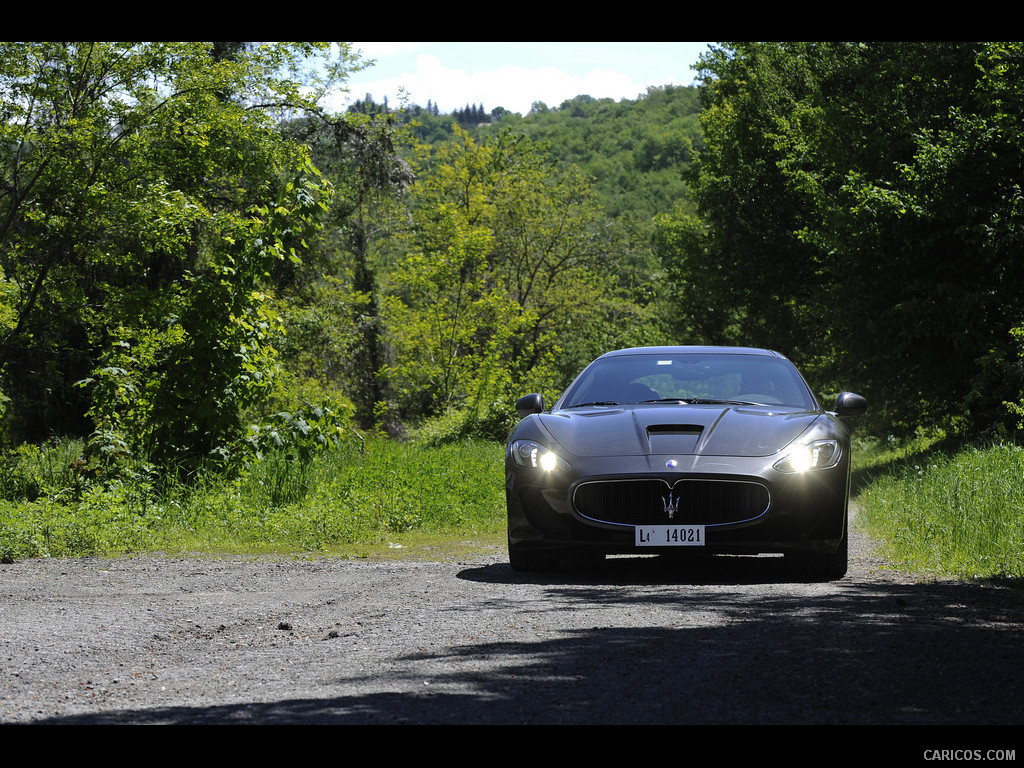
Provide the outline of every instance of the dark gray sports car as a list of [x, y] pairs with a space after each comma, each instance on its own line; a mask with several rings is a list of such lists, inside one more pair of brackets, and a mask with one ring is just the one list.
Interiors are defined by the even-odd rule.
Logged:
[[516, 404], [521, 420], [509, 437], [505, 459], [509, 558], [515, 571], [554, 569], [561, 560], [610, 554], [785, 553], [812, 579], [837, 579], [847, 571], [847, 515], [850, 473], [850, 437], [842, 418], [864, 414], [867, 401], [853, 393], [840, 393], [831, 411], [824, 410], [790, 360], [769, 350], [728, 347], [653, 347], [611, 351], [587, 366], [547, 413], [541, 395], [526, 395]]

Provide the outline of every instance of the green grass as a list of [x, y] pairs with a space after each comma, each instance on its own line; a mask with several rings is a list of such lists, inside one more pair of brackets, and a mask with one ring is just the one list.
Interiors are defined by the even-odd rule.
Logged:
[[1024, 448], [1004, 443], [983, 447], [968, 447], [953, 451], [920, 445], [911, 450], [868, 453], [856, 496], [859, 525], [873, 537], [883, 542], [887, 556], [902, 567], [943, 577], [972, 578], [1024, 577]]
[[[7, 457], [7, 470], [0, 478], [0, 562], [35, 557], [114, 556], [146, 552], [240, 554], [316, 554], [377, 558], [458, 558], [474, 551], [504, 551], [504, 482], [501, 445], [484, 441], [437, 446], [370, 438], [362, 451], [359, 442], [342, 445], [305, 464], [274, 454], [266, 457], [242, 477], [229, 480], [210, 476], [190, 485], [173, 483], [143, 467], [128, 480], [85, 479], [74, 470], [75, 444], [22, 448]], [[859, 508], [858, 525], [883, 542], [887, 555], [901, 567], [953, 578], [1024, 577], [1024, 449], [1008, 444], [957, 450], [942, 449], [935, 440], [921, 438], [911, 443], [858, 443], [855, 455], [855, 498]]]
[[[0, 561], [32, 557], [112, 556], [143, 552], [283, 553], [316, 552], [369, 556], [382, 552], [405, 555], [407, 550], [451, 551], [454, 541], [473, 539], [490, 547], [504, 530], [503, 451], [500, 445], [478, 442], [436, 447], [374, 439], [365, 444], [344, 444], [303, 465], [279, 455], [267, 456], [240, 479], [207, 478], [204, 484], [186, 486], [163, 482], [162, 477], [140, 476], [130, 481], [86, 482], [63, 470], [66, 447], [22, 455], [0, 500]], [[60, 450], [61, 458], [56, 460], [48, 453]]]

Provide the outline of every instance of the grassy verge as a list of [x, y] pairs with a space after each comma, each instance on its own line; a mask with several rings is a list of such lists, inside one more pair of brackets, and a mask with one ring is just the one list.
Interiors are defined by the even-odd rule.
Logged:
[[25, 457], [7, 481], [9, 487], [0, 502], [0, 561], [32, 557], [108, 556], [151, 551], [241, 553], [317, 552], [363, 556], [413, 556], [417, 552], [456, 554], [472, 540], [491, 546], [504, 531], [503, 448], [486, 442], [437, 447], [370, 439], [363, 450], [358, 444], [340, 446], [303, 465], [277, 454], [266, 457], [242, 478], [229, 481], [212, 478], [206, 484], [168, 487], [160, 477], [84, 483], [66, 472], [63, 453], [75, 453], [59, 446]]
[[[143, 552], [245, 554], [315, 553], [364, 558], [458, 559], [477, 552], [504, 552], [504, 483], [501, 446], [483, 441], [436, 447], [369, 439], [363, 451], [358, 444], [343, 445], [304, 464], [271, 454], [240, 479], [208, 478], [206, 483], [177, 486], [143, 473], [133, 480], [87, 481], [73, 473], [75, 445], [21, 450], [0, 480], [0, 562], [35, 557], [113, 556]], [[859, 444], [856, 457], [855, 493], [860, 512], [857, 523], [885, 546], [888, 557], [901, 566], [950, 578], [1024, 577], [1024, 448], [1007, 444], [948, 452], [924, 439], [912, 445]]]
[[858, 522], [872, 537], [883, 541], [887, 556], [901, 566], [943, 577], [972, 578], [1024, 577], [1024, 448], [1004, 443], [949, 451], [923, 444], [908, 448], [867, 451], [857, 483]]

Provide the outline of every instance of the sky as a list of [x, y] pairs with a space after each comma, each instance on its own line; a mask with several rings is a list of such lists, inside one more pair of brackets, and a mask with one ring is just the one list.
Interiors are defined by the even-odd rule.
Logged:
[[402, 88], [410, 102], [425, 107], [429, 100], [444, 114], [469, 105], [482, 105], [487, 113], [498, 107], [525, 115], [537, 100], [553, 108], [578, 95], [616, 99], [636, 99], [651, 86], [692, 84], [696, 76], [691, 67], [710, 44], [705, 42], [354, 42], [354, 47], [376, 64], [349, 77], [348, 103], [371, 95], [376, 102], [398, 106]]

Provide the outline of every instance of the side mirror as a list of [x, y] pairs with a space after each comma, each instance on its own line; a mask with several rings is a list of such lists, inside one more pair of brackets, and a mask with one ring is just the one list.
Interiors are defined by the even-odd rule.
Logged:
[[542, 395], [534, 393], [521, 397], [516, 404], [516, 412], [520, 418], [524, 418], [532, 414], [540, 414], [544, 409], [544, 400]]
[[867, 402], [865, 398], [859, 395], [849, 392], [842, 392], [837, 397], [833, 409], [834, 412], [841, 417], [853, 417], [863, 415], [867, 409]]

